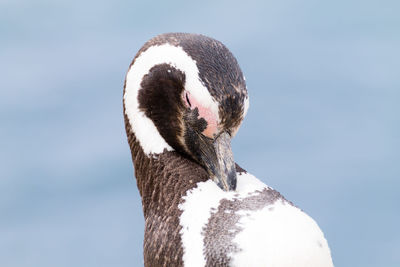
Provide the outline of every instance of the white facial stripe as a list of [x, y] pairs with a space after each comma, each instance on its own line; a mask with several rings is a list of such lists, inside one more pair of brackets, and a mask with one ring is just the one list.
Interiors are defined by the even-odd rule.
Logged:
[[169, 44], [165, 44], [158, 46], [153, 46], [141, 53], [129, 70], [126, 77], [126, 85], [124, 99], [126, 114], [133, 131], [143, 150], [148, 155], [151, 153], [157, 154], [162, 153], [164, 149], [173, 150], [162, 137], [153, 123], [143, 112], [139, 110], [138, 95], [143, 77], [147, 74], [152, 67], [159, 64], [168, 64], [181, 71], [186, 75], [185, 89], [189, 92], [206, 107], [211, 109], [214, 114], [218, 115], [218, 102], [214, 100], [206, 88], [202, 83], [198, 75], [199, 71], [195, 61], [180, 47], [173, 46]]

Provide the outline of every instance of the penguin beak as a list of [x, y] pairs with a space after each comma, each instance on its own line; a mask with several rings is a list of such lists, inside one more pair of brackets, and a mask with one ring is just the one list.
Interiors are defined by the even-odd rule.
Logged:
[[237, 181], [235, 163], [233, 158], [233, 154], [231, 148], [231, 138], [229, 134], [225, 132], [223, 132], [215, 139], [214, 143], [214, 147], [217, 157], [218, 161], [217, 170], [213, 179], [222, 190], [228, 191], [235, 190]]
[[223, 132], [214, 139], [212, 143], [207, 143], [208, 149], [203, 149], [208, 151], [210, 153], [204, 153], [201, 157], [204, 164], [212, 179], [222, 190], [227, 191], [232, 191], [236, 189], [237, 178], [236, 175], [236, 168], [231, 148], [231, 137], [227, 132]]

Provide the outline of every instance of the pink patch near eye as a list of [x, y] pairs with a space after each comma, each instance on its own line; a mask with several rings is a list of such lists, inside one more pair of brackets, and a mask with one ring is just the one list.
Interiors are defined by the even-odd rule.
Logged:
[[185, 91], [183, 96], [186, 106], [193, 110], [193, 109], [198, 108], [199, 116], [201, 118], [205, 119], [207, 123], [207, 127], [202, 133], [206, 136], [210, 138], [214, 138], [214, 134], [218, 133], [217, 132], [217, 125], [218, 127], [217, 119], [217, 115], [212, 112], [211, 108], [208, 108], [203, 105], [194, 98], [189, 92]]

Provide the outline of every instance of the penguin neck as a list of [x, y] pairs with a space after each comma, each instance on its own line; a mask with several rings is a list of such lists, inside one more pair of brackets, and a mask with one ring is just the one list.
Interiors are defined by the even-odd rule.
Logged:
[[126, 125], [127, 134], [136, 176], [137, 184], [142, 200], [143, 211], [145, 218], [156, 211], [157, 215], [168, 211], [170, 206], [178, 206], [182, 198], [187, 191], [195, 187], [197, 183], [209, 179], [206, 171], [199, 165], [183, 156], [179, 153], [175, 151], [168, 151], [166, 150], [162, 153], [155, 155], [146, 155], [141, 147], [139, 142], [132, 131], [130, 125]]
[[145, 224], [145, 231], [143, 245], [143, 253], [145, 266], [183, 266], [183, 249], [180, 232], [182, 228], [179, 219], [182, 213], [178, 207], [187, 191], [196, 186], [197, 182], [208, 179], [206, 171], [197, 164], [185, 158], [175, 151], [166, 151], [155, 156], [150, 156], [145, 154], [134, 134], [127, 120], [125, 120], [126, 131], [133, 161], [138, 188], [141, 195]]

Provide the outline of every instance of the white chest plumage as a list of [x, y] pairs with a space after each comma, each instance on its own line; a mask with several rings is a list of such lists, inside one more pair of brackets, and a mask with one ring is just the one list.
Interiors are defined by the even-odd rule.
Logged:
[[[224, 229], [233, 233], [231, 241], [236, 248], [234, 251], [227, 251], [231, 266], [303, 267], [326, 267], [333, 266], [329, 248], [322, 232], [313, 219], [277, 194], [269, 199], [264, 204], [253, 209], [252, 202], [248, 202], [243, 208], [230, 208], [223, 211], [230, 216], [235, 216], [239, 217], [234, 226], [228, 224], [217, 227], [229, 227], [233, 229]], [[180, 218], [182, 243], [184, 248], [183, 259], [185, 266], [205, 266], [207, 261], [206, 248], [205, 240], [207, 233], [206, 229], [211, 217], [216, 215], [217, 211], [221, 212], [221, 201], [230, 201], [239, 205], [247, 200], [255, 198], [264, 191], [275, 192], [249, 173], [238, 173], [238, 179], [237, 190], [233, 192], [224, 192], [212, 181], [198, 183], [197, 187], [189, 191], [184, 198], [184, 202], [179, 207], [183, 212]]]

